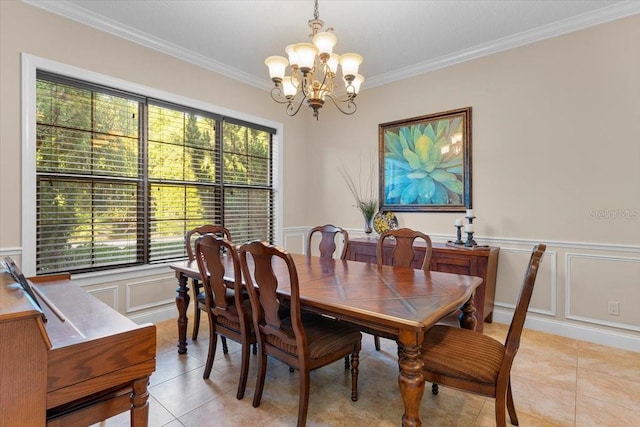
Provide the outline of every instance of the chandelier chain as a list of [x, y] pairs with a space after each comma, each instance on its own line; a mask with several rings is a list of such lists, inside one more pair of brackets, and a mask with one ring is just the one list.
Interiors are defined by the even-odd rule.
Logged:
[[319, 11], [318, 0], [315, 0], [314, 13], [314, 19], [317, 20], [319, 19]]

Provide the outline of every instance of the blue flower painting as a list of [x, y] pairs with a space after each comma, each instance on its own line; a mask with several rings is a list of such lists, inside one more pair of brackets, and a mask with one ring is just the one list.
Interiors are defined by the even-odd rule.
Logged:
[[381, 168], [384, 172], [381, 184], [381, 198], [383, 202], [383, 209], [394, 210], [462, 210], [470, 205], [470, 180], [469, 176], [470, 160], [470, 108], [466, 109], [413, 119], [404, 122], [381, 125]]

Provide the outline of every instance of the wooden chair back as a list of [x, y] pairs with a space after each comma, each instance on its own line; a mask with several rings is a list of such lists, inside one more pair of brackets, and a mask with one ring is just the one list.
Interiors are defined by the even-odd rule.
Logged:
[[319, 244], [320, 258], [330, 259], [332, 258], [337, 248], [336, 241], [336, 235], [338, 234], [342, 235], [343, 242], [343, 246], [340, 259], [345, 259], [349, 241], [349, 236], [347, 231], [342, 228], [329, 224], [321, 226], [317, 226], [311, 229], [308, 236], [306, 248], [306, 254], [311, 256], [311, 246], [314, 233], [321, 233], [321, 239]]
[[[214, 315], [229, 317], [232, 312], [239, 313], [241, 318], [243, 313], [241, 269], [237, 251], [233, 243], [227, 239], [208, 234], [204, 234], [195, 241], [195, 254], [206, 298], [207, 309], [211, 309]], [[233, 298], [229, 297], [230, 293], [228, 288], [222, 256], [229, 257], [232, 261], [234, 271]], [[230, 306], [235, 306], [234, 311], [230, 310]], [[234, 319], [239, 316], [233, 314]]]
[[[195, 261], [194, 240], [203, 235], [208, 234], [213, 234], [217, 236], [226, 238], [228, 241], [232, 241], [230, 233], [228, 229], [222, 226], [210, 224], [207, 224], [185, 232], [185, 246], [189, 261]], [[194, 304], [194, 317], [192, 339], [196, 340], [199, 332], [200, 318], [200, 311], [206, 309], [205, 304], [206, 295], [199, 291], [201, 286], [198, 280], [194, 278], [192, 281], [192, 285]], [[223, 336], [222, 341], [224, 350], [227, 351], [226, 339]]]
[[505, 342], [505, 363], [509, 362], [509, 368], [518, 349], [520, 344], [520, 340], [532, 294], [540, 263], [546, 249], [546, 245], [541, 243], [537, 245], [533, 248], [523, 282], [518, 300]]
[[378, 265], [383, 265], [384, 244], [385, 240], [391, 237], [395, 238], [395, 245], [393, 249], [391, 265], [399, 267], [410, 268], [415, 256], [415, 252], [413, 247], [414, 241], [418, 238], [424, 240], [426, 245], [425, 256], [420, 269], [428, 272], [432, 251], [432, 243], [430, 237], [424, 233], [407, 228], [392, 230], [387, 230], [380, 235], [377, 246], [377, 261]]
[[214, 234], [218, 236], [223, 237], [229, 241], [232, 241], [231, 235], [230, 231], [226, 228], [222, 226], [210, 224], [208, 224], [192, 229], [186, 232], [185, 237], [185, 245], [189, 261], [193, 261], [195, 258], [195, 254], [193, 248], [194, 240], [198, 237], [205, 234]]
[[[287, 349], [293, 354], [282, 359], [291, 366], [297, 366], [297, 355], [307, 353], [306, 337], [302, 323], [297, 269], [291, 256], [288, 252], [264, 242], [255, 241], [242, 246], [240, 250], [240, 259], [243, 275], [252, 305], [255, 332], [261, 334], [264, 350], [268, 353], [275, 349]], [[278, 286], [278, 281], [274, 268], [285, 268], [289, 276], [290, 291], [290, 300], [287, 311], [281, 304], [277, 294]], [[282, 328], [281, 315], [290, 314], [292, 330], [286, 330]]]

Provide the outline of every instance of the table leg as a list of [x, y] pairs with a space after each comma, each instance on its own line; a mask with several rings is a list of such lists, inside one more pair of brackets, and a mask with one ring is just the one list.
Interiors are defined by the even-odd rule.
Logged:
[[462, 312], [459, 319], [460, 327], [471, 330], [476, 330], [477, 324], [477, 319], [475, 315], [476, 309], [473, 303], [474, 295], [472, 295], [469, 300], [465, 303], [461, 309]]
[[404, 413], [402, 419], [402, 427], [417, 427], [422, 426], [419, 411], [421, 400], [424, 392], [425, 384], [424, 378], [422, 374], [423, 366], [423, 362], [420, 356], [420, 346], [422, 339], [417, 337], [414, 331], [408, 339], [403, 339], [403, 333], [400, 334], [398, 345], [399, 347], [399, 366], [400, 370], [398, 379], [399, 387], [404, 406]]
[[149, 377], [144, 377], [133, 382], [133, 391], [131, 399], [132, 405], [130, 412], [130, 425], [133, 427], [144, 427], [148, 426], [149, 406], [148, 398], [149, 394], [147, 388]]
[[179, 285], [175, 292], [177, 292], [176, 299], [176, 304], [178, 312], [177, 327], [178, 325], [178, 353], [183, 354], [187, 353], [187, 330], [188, 322], [187, 311], [190, 300], [188, 283], [188, 279], [186, 275], [177, 272], [177, 276]]

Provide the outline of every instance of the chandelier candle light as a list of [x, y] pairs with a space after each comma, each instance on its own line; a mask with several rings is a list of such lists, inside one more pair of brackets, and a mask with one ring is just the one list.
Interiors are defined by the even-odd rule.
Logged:
[[[358, 73], [358, 68], [364, 59], [357, 53], [348, 53], [340, 55], [332, 51], [338, 40], [330, 27], [323, 32], [324, 22], [319, 19], [318, 0], [315, 0], [314, 19], [309, 20], [308, 24], [311, 30], [312, 43], [299, 43], [286, 46], [285, 50], [288, 55], [288, 60], [281, 56], [271, 56], [265, 59], [265, 63], [269, 69], [270, 76], [275, 85], [271, 91], [271, 95], [275, 102], [287, 105], [285, 110], [289, 116], [295, 116], [305, 101], [313, 111], [313, 115], [317, 120], [319, 110], [324, 104], [327, 98], [331, 100], [342, 113], [350, 115], [356, 112], [357, 107], [354, 101], [364, 80], [363, 76]], [[343, 81], [341, 85], [336, 84], [338, 64], [341, 68]], [[342, 95], [337, 94], [335, 89], [344, 90]], [[287, 66], [290, 70], [290, 74], [286, 76]]]

